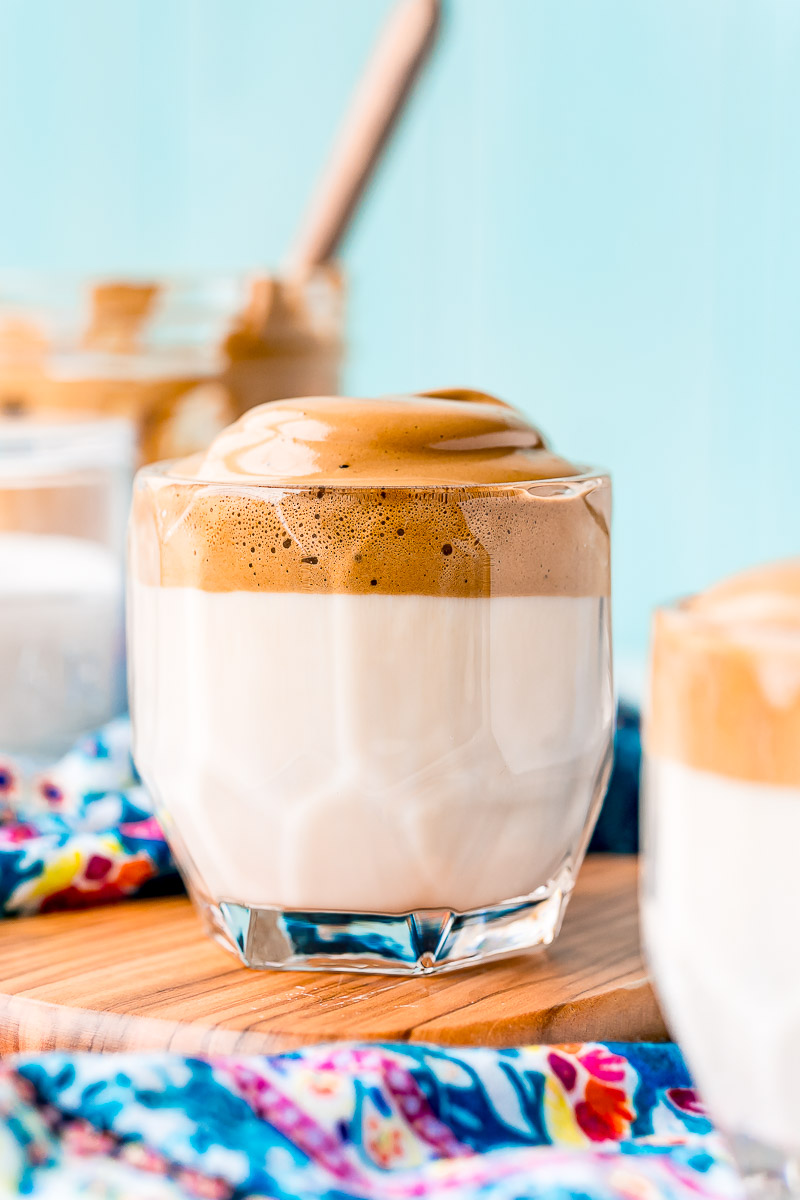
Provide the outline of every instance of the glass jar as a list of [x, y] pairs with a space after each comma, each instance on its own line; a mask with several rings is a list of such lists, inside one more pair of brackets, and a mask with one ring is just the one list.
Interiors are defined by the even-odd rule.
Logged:
[[125, 698], [123, 607], [124, 530], [129, 505], [134, 449], [133, 429], [126, 420], [72, 417], [55, 421], [40, 417], [0, 417], [0, 678], [4, 681], [0, 701], [0, 751], [47, 762], [64, 752], [77, 737], [122, 711]]
[[514, 485], [415, 487], [281, 487], [188, 481], [161, 464], [138, 473], [130, 536], [130, 643], [135, 755], [182, 871], [209, 929], [252, 966], [429, 973], [548, 943], [555, 937], [603, 795], [610, 763], [613, 719], [609, 621], [609, 479], [596, 474]]
[[203, 449], [218, 431], [251, 405], [288, 396], [338, 392], [343, 342], [343, 284], [337, 268], [327, 266], [296, 282], [254, 275], [209, 275], [159, 280], [118, 280], [0, 272], [0, 414], [89, 412], [122, 416], [134, 422], [138, 433], [140, 462], [175, 457]]

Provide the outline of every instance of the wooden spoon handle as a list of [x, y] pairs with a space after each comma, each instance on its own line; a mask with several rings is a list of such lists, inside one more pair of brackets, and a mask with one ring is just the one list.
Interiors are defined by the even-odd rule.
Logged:
[[356, 90], [334, 145], [330, 159], [318, 182], [285, 265], [286, 275], [302, 275], [333, 257], [349, 226], [359, 201], [371, 177], [423, 63], [435, 40], [440, 14], [440, 0], [399, 0], [386, 22]]

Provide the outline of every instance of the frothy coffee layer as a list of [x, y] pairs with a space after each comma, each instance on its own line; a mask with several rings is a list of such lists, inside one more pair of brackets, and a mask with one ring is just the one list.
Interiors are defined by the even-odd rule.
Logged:
[[133, 569], [143, 582], [216, 591], [254, 591], [415, 594], [453, 596], [524, 595], [607, 595], [609, 586], [609, 481], [579, 477], [578, 468], [550, 452], [540, 433], [507, 405], [479, 393], [456, 393], [362, 401], [338, 398], [284, 401], [252, 411], [217, 438], [205, 454], [140, 473], [134, 501]]
[[676, 607], [657, 613], [654, 625], [650, 716], [647, 729], [648, 752], [700, 769], [752, 781], [800, 787], [800, 563], [798, 559], [745, 572]]

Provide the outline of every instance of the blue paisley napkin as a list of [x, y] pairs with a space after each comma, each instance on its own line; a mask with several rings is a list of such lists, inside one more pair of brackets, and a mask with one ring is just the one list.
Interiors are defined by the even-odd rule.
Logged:
[[175, 875], [175, 869], [148, 796], [135, 773], [130, 755], [130, 728], [127, 719], [120, 719], [82, 741], [47, 773], [28, 774], [13, 760], [0, 756], [0, 912], [8, 915], [94, 905], [134, 894], [154, 880]]
[[0, 1187], [3, 1195], [149, 1200], [295, 1198], [402, 1200], [413, 1197], [461, 1200], [684, 1200], [741, 1196], [740, 1185], [694, 1091], [682, 1059], [674, 1046], [594, 1044], [498, 1051], [413, 1045], [327, 1045], [269, 1057], [190, 1059], [165, 1054], [17, 1056], [0, 1067]]

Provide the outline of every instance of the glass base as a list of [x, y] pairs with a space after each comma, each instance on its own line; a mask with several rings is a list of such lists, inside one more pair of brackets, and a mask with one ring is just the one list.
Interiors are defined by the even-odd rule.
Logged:
[[753, 1138], [740, 1135], [725, 1138], [743, 1181], [747, 1197], [751, 1200], [800, 1200], [800, 1156], [792, 1155]]
[[557, 935], [574, 881], [574, 869], [564, 866], [555, 879], [529, 895], [502, 904], [460, 913], [447, 910], [422, 910], [401, 914], [385, 914], [299, 911], [270, 906], [254, 907], [231, 901], [215, 901], [193, 894], [211, 936], [238, 955], [248, 967], [274, 969], [355, 971], [407, 975], [427, 975], [475, 965], [494, 958], [549, 945]]

